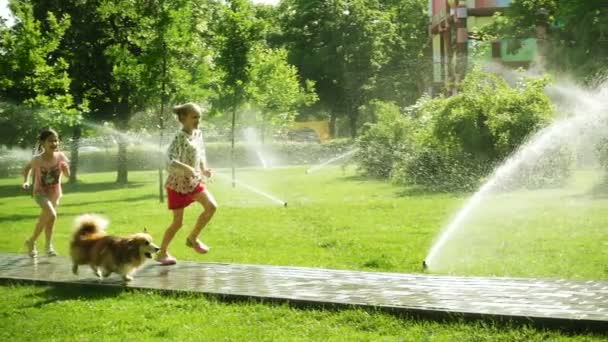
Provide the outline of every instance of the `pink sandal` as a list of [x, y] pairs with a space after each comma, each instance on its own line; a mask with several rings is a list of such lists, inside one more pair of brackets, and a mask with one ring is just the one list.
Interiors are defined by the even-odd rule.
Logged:
[[208, 253], [210, 248], [208, 246], [201, 242], [197, 240], [194, 242], [193, 242], [189, 239], [187, 239], [186, 242], [186, 246], [192, 248], [198, 253], [203, 254]]
[[160, 256], [155, 259], [158, 262], [162, 265], [164, 266], [173, 265], [177, 263], [176, 258], [173, 257], [168, 255], [163, 256], [165, 257], [160, 257]]

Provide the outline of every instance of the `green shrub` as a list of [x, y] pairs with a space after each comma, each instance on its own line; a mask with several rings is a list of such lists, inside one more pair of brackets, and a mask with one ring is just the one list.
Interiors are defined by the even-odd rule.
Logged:
[[437, 149], [429, 149], [431, 148], [416, 151], [410, 154], [407, 159], [403, 159], [396, 163], [392, 179], [395, 183], [403, 185], [412, 186], [431, 191], [471, 191], [477, 188], [483, 176], [490, 172], [491, 166], [484, 160], [477, 160], [470, 155], [450, 155]]
[[357, 142], [358, 151], [355, 158], [357, 162], [359, 171], [366, 175], [381, 178], [390, 178], [395, 164], [398, 160], [405, 158], [412, 148], [413, 130], [414, 126], [412, 120], [409, 116], [403, 114], [395, 104], [378, 101], [375, 101], [369, 106], [373, 116], [377, 118], [377, 122], [367, 124]]
[[[378, 102], [374, 103], [372, 114], [379, 121], [369, 126], [358, 141], [360, 150], [356, 158], [361, 172], [370, 176], [388, 178], [399, 184], [420, 186], [432, 190], [469, 190], [477, 188], [493, 168], [511, 155], [532, 134], [551, 122], [554, 109], [544, 90], [549, 78], [522, 78], [515, 86], [511, 86], [500, 76], [472, 70], [460, 85], [458, 94], [451, 97], [423, 98], [415, 105], [402, 112], [394, 105]], [[561, 184], [568, 176], [572, 165], [572, 154], [564, 150], [555, 150], [544, 155], [531, 166], [523, 166], [520, 185], [537, 187], [536, 186]]]

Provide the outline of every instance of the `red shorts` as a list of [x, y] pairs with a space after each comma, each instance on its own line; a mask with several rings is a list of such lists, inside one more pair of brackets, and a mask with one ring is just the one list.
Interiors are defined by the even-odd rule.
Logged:
[[168, 208], [172, 210], [184, 208], [191, 204], [194, 200], [193, 195], [205, 191], [205, 186], [200, 182], [191, 193], [185, 194], [180, 193], [172, 189], [167, 187], [168, 203]]

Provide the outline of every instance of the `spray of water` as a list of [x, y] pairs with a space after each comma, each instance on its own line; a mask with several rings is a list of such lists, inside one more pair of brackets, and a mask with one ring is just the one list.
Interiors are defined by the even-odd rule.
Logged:
[[[282, 206], [287, 207], [287, 202], [282, 200], [279, 198], [273, 195], [256, 188], [241, 181], [237, 179], [235, 183], [244, 188], [273, 202]], [[227, 181], [232, 182], [232, 178], [230, 176], [219, 173], [216, 175]]]
[[125, 142], [129, 144], [136, 145], [140, 145], [145, 147], [148, 149], [156, 151], [166, 151], [166, 146], [158, 144], [159, 142], [140, 134], [131, 134], [117, 130], [106, 125], [101, 125], [86, 121], [84, 121], [83, 124], [85, 126], [93, 129], [97, 132], [104, 135], [111, 137], [113, 143], [116, 144], [117, 142], [116, 138]]
[[359, 148], [355, 148], [345, 153], [330, 159], [312, 167], [306, 170], [306, 174], [309, 174], [322, 169], [328, 165], [337, 161], [340, 160], [344, 159], [351, 156], [357, 152]]
[[244, 138], [247, 143], [249, 148], [253, 149], [260, 163], [263, 168], [268, 168], [269, 164], [268, 159], [264, 156], [267, 154], [263, 152], [262, 145], [255, 128], [249, 127], [244, 130]]
[[486, 183], [471, 197], [448, 225], [442, 231], [430, 250], [422, 265], [431, 269], [439, 267], [442, 251], [455, 233], [463, 228], [466, 222], [476, 211], [481, 203], [485, 201], [490, 194], [506, 187], [515, 178], [525, 165], [530, 165], [556, 146], [562, 146], [582, 137], [589, 140], [607, 136], [606, 132], [608, 128], [608, 86], [602, 87], [596, 91], [589, 91], [570, 83], [553, 85], [548, 92], [564, 112], [571, 114], [559, 120], [539, 132], [533, 136], [509, 158], [493, 172]]

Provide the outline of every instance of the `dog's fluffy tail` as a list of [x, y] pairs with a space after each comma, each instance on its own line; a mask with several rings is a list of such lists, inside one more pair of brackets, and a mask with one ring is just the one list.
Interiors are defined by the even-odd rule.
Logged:
[[78, 216], [75, 220], [75, 230], [73, 235], [73, 239], [75, 240], [84, 238], [85, 236], [97, 233], [101, 233], [105, 230], [108, 225], [108, 220], [98, 215], [92, 214], [83, 214], [85, 215]]

